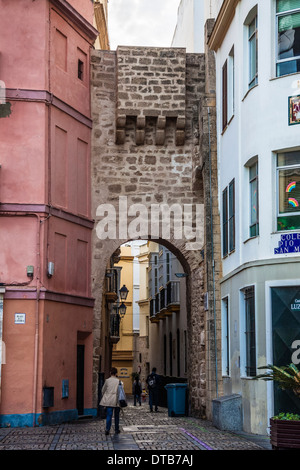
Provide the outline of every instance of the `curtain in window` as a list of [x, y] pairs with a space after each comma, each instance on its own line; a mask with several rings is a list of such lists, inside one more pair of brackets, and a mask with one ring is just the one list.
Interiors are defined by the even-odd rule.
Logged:
[[277, 10], [276, 8], [277, 13], [281, 13], [287, 11], [293, 10], [299, 8], [300, 8], [300, 0], [277, 0]]

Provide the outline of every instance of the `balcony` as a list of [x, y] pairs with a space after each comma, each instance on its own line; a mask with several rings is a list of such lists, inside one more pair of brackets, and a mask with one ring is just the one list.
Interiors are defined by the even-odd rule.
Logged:
[[110, 314], [110, 336], [109, 338], [111, 343], [114, 344], [118, 343], [120, 339], [120, 317], [118, 313], [114, 313]]
[[171, 315], [172, 313], [180, 310], [180, 281], [169, 281], [164, 288], [163, 288], [156, 294], [154, 298], [150, 300], [150, 322], [158, 322], [159, 320]]
[[105, 293], [106, 299], [109, 302], [116, 302], [118, 298], [118, 271], [115, 269], [108, 269], [107, 268], [105, 277], [106, 281], [106, 289]]
[[167, 309], [170, 311], [176, 311], [180, 310], [180, 281], [170, 281], [166, 283], [167, 297]]

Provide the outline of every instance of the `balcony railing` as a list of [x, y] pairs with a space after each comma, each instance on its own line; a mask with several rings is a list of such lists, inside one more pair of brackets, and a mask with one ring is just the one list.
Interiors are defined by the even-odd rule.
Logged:
[[180, 281], [170, 281], [166, 284], [167, 294], [167, 308], [178, 309], [179, 309], [180, 305]]
[[180, 308], [180, 281], [169, 281], [164, 288], [163, 288], [156, 294], [154, 298], [150, 300], [150, 317], [151, 321], [158, 321], [166, 316], [171, 315], [174, 311], [178, 311]]
[[120, 339], [120, 317], [118, 313], [112, 313], [114, 314], [110, 314], [110, 342], [113, 343], [117, 343]]

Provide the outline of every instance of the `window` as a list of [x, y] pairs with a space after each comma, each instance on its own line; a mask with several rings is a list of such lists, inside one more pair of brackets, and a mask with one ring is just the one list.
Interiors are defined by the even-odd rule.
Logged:
[[255, 295], [254, 286], [250, 286], [243, 291], [244, 297], [244, 317], [243, 321], [244, 331], [244, 340], [245, 362], [245, 372], [247, 376], [252, 377], [256, 375], [256, 344], [255, 321]]
[[258, 38], [257, 27], [257, 16], [251, 21], [248, 27], [248, 40], [249, 62], [249, 81], [248, 85], [249, 89], [256, 85], [258, 80], [258, 46], [257, 48], [258, 43], [257, 36]]
[[170, 280], [170, 254], [168, 251], [166, 254], [166, 282], [169, 282]]
[[224, 130], [227, 125], [232, 117], [234, 112], [234, 49], [233, 47], [222, 68], [222, 129]]
[[84, 64], [79, 58], [78, 60], [78, 78], [83, 81], [84, 77]]
[[277, 31], [277, 71], [276, 69], [277, 76], [281, 76], [298, 72], [300, 71], [300, 0], [276, 0], [276, 7]]
[[223, 191], [222, 198], [222, 207], [223, 239], [223, 257], [230, 253], [235, 249], [235, 180], [233, 179], [227, 188]]
[[249, 167], [249, 174], [250, 196], [250, 237], [254, 237], [259, 235], [259, 212], [258, 185], [258, 162]]
[[300, 151], [294, 151], [292, 152], [281, 153], [277, 155], [277, 183], [278, 203], [277, 226], [278, 231], [300, 229]]

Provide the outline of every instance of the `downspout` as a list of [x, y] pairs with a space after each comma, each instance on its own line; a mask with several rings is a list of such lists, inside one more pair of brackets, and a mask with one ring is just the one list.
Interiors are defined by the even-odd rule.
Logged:
[[216, 323], [216, 310], [215, 287], [215, 272], [214, 249], [213, 225], [213, 213], [212, 196], [211, 165], [211, 147], [210, 124], [210, 109], [208, 106], [208, 126], [209, 148], [209, 173], [210, 195], [210, 212], [211, 234], [211, 253], [212, 265], [213, 287], [213, 301], [214, 323], [214, 332], [215, 354], [215, 363], [216, 385], [216, 395], [218, 398], [218, 369], [217, 346]]
[[3, 341], [2, 343], [3, 337], [3, 299], [5, 291], [5, 287], [1, 286], [0, 287], [0, 406], [1, 404], [1, 386], [2, 372], [3, 352]]

